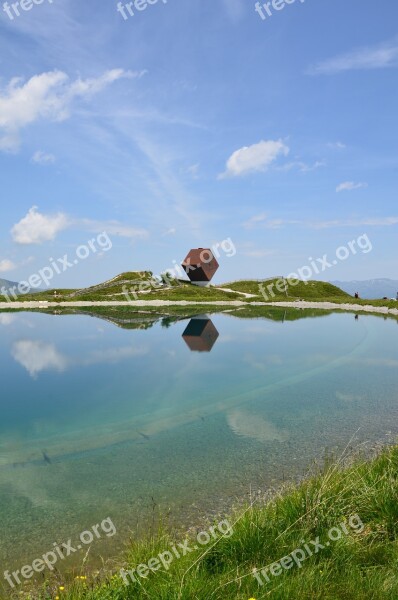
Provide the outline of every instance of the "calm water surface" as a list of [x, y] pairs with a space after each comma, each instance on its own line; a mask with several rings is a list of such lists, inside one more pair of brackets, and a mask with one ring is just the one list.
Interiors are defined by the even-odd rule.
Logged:
[[117, 535], [92, 545], [91, 561], [100, 555], [114, 556], [134, 531], [148, 529], [154, 506], [187, 526], [232, 505], [237, 497], [278, 484], [282, 479], [298, 476], [327, 449], [344, 448], [356, 431], [356, 441], [391, 440], [398, 431], [397, 321], [378, 317], [335, 314], [289, 320], [291, 314], [275, 310], [269, 319], [240, 319], [223, 313], [194, 321], [160, 322], [137, 329], [137, 323], [117, 324], [84, 315], [0, 314], [1, 400], [0, 441], [0, 509], [1, 537], [0, 554], [2, 570], [19, 568], [51, 549], [54, 542], [64, 542], [109, 516], [117, 528]]

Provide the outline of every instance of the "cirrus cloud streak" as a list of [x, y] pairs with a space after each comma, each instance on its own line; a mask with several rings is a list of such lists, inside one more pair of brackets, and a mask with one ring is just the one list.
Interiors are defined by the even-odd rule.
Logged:
[[58, 122], [63, 121], [70, 117], [74, 101], [78, 99], [88, 99], [97, 94], [116, 81], [122, 78], [141, 77], [145, 72], [133, 72], [120, 69], [113, 69], [105, 72], [97, 78], [79, 79], [71, 82], [68, 75], [62, 71], [56, 70], [35, 75], [25, 82], [21, 77], [13, 77], [4, 90], [0, 88], [0, 151], [11, 152], [17, 152], [20, 145], [20, 133], [23, 129], [39, 120], [45, 120]]

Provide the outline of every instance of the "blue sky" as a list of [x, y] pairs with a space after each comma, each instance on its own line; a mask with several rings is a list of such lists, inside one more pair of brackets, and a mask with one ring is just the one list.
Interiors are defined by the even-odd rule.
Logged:
[[0, 278], [23, 280], [47, 265], [50, 259], [75, 254], [76, 248], [105, 230], [112, 241], [112, 251], [95, 253], [57, 277], [52, 284], [57, 287], [95, 283], [127, 270], [150, 269], [159, 274], [182, 260], [191, 247], [207, 247], [230, 238], [237, 249], [233, 258], [222, 254], [216, 281], [288, 274], [309, 263], [309, 257], [335, 256], [336, 249], [365, 234], [372, 243], [372, 252], [359, 251], [317, 276], [322, 279], [361, 279], [398, 276], [396, 254], [397, 233], [398, 5], [395, 0], [378, 3], [368, 0], [297, 0], [262, 20], [252, 0], [161, 0], [125, 19], [117, 9], [117, 0], [46, 0], [12, 19], [0, 10], [0, 169], [1, 177]]

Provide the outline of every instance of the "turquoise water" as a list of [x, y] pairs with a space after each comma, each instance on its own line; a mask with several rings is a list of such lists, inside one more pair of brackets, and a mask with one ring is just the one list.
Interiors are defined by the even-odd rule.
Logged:
[[[157, 510], [169, 514], [172, 521], [188, 526], [233, 505], [237, 497], [262, 494], [285, 479], [302, 475], [310, 464], [332, 450], [363, 442], [392, 441], [398, 430], [397, 321], [378, 317], [335, 314], [289, 320], [294, 313], [274, 310], [268, 319], [242, 319], [226, 314], [211, 315], [209, 319], [171, 321], [114, 323], [84, 315], [0, 314], [1, 400], [0, 441], [0, 515], [2, 535], [0, 549], [2, 570], [19, 568], [52, 549], [53, 542], [63, 542], [110, 516], [118, 533], [95, 542], [90, 551], [91, 565], [101, 556], [115, 556], [129, 538], [147, 530]], [[59, 568], [72, 565], [65, 560]]]

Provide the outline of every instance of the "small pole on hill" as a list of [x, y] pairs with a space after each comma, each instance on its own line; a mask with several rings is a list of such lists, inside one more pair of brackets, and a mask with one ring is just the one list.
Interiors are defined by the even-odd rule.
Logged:
[[284, 282], [285, 287], [285, 291], [286, 297], [288, 297], [287, 288], [287, 281], [283, 275], [282, 278]]

